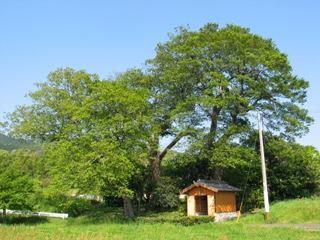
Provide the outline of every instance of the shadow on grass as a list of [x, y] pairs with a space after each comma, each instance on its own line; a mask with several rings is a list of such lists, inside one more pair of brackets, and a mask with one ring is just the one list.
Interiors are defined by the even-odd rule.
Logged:
[[88, 212], [82, 215], [83, 216], [73, 217], [68, 219], [68, 224], [72, 225], [83, 224], [100, 224], [109, 223], [126, 224], [132, 222], [134, 222], [134, 219], [124, 217], [123, 212], [123, 210], [119, 208], [103, 208], [101, 209], [96, 209], [90, 212]]
[[34, 225], [48, 222], [48, 220], [46, 217], [30, 216], [12, 215], [8, 215], [4, 216], [0, 216], [0, 224], [13, 225], [21, 224], [28, 225]]
[[106, 223], [119, 224], [127, 224], [131, 223], [136, 224], [162, 224], [166, 223], [178, 225], [188, 226], [198, 224], [206, 223], [210, 223], [214, 222], [214, 218], [209, 216], [205, 216], [189, 217], [182, 214], [177, 211], [165, 212], [141, 212], [133, 218], [128, 218], [124, 217], [122, 208], [104, 208], [99, 211], [95, 211], [91, 212], [79, 217], [73, 218], [68, 218], [68, 224], [72, 225], [85, 224], [102, 224]]

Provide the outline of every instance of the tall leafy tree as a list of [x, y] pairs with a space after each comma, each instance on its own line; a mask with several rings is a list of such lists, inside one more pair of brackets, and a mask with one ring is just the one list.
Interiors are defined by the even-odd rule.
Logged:
[[46, 82], [38, 84], [39, 89], [30, 94], [34, 104], [20, 107], [9, 116], [10, 129], [15, 136], [45, 143], [46, 158], [51, 161], [50, 172], [52, 184], [57, 189], [66, 193], [71, 189], [84, 193], [99, 194], [107, 196], [123, 197], [126, 204], [127, 214], [131, 216], [133, 214], [129, 199], [133, 196], [133, 192], [129, 185], [130, 180], [134, 175], [138, 166], [143, 163], [144, 143], [143, 138], [146, 132], [144, 115], [145, 107], [145, 95], [143, 91], [129, 89], [119, 82], [100, 80], [97, 75], [88, 74], [84, 71], [77, 71], [68, 68], [58, 70], [50, 73]]
[[[184, 27], [178, 29], [176, 33], [171, 35], [169, 41], [157, 46], [156, 55], [153, 59], [147, 61], [148, 65], [146, 76], [133, 79], [132, 86], [144, 87], [149, 90], [149, 102], [153, 110], [153, 135], [149, 142], [151, 159], [154, 179], [159, 179], [161, 161], [167, 152], [185, 136], [195, 136], [196, 131], [196, 138], [192, 138], [202, 150], [196, 154], [201, 155], [201, 159], [208, 159], [215, 155], [216, 149], [220, 148], [221, 144], [235, 141], [247, 135], [254, 125], [256, 111], [262, 112], [266, 126], [272, 131], [279, 133], [283, 136], [289, 138], [302, 135], [308, 130], [308, 126], [312, 121], [303, 105], [306, 100], [307, 81], [293, 74], [287, 55], [281, 52], [271, 39], [266, 39], [258, 35], [251, 33], [249, 29], [234, 25], [228, 25], [220, 29], [217, 24], [209, 23], [196, 32]], [[169, 136], [172, 140], [161, 152], [159, 147], [161, 139]], [[218, 165], [216, 171], [216, 178], [221, 178], [223, 173]]]
[[[195, 168], [199, 169], [196, 175], [187, 177], [191, 180], [200, 176], [222, 178], [230, 173], [229, 169], [248, 166], [248, 160], [254, 158], [254, 153], [240, 144], [248, 138], [255, 124], [255, 112], [259, 111], [263, 113], [265, 126], [273, 133], [289, 139], [302, 135], [307, 131], [312, 119], [303, 105], [306, 101], [307, 81], [293, 74], [287, 55], [281, 52], [271, 40], [252, 33], [247, 29], [232, 24], [219, 29], [218, 24], [210, 23], [196, 31], [182, 27], [177, 29], [176, 33], [171, 35], [169, 41], [157, 45], [155, 57], [147, 61], [146, 70], [133, 69], [117, 76], [115, 80], [103, 81], [96, 75], [70, 69], [60, 69], [50, 74], [47, 81], [38, 85], [39, 89], [30, 95], [34, 102], [29, 106], [22, 106], [9, 116], [10, 130], [17, 136], [46, 144], [46, 152], [51, 161], [52, 181], [61, 190], [64, 185], [68, 189], [76, 189], [81, 192], [103, 193], [107, 196], [123, 197], [130, 215], [130, 198], [133, 194], [132, 187], [140, 184], [150, 176], [151, 196], [155, 188], [162, 189], [159, 183], [161, 176], [161, 165], [168, 152], [184, 139], [187, 160], [193, 159]], [[162, 149], [159, 145], [165, 139], [166, 144]], [[147, 190], [138, 188], [142, 195]]]

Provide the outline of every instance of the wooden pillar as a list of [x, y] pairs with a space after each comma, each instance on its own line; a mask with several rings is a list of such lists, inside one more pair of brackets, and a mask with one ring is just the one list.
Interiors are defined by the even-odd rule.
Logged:
[[214, 216], [215, 212], [215, 202], [214, 195], [207, 195], [208, 211], [208, 215], [210, 216]]
[[188, 196], [187, 199], [187, 215], [190, 216], [195, 216], [195, 197], [191, 195], [192, 196]]

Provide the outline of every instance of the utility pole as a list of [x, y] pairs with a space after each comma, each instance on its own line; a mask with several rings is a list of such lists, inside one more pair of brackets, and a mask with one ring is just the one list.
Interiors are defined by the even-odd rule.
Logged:
[[261, 160], [262, 172], [263, 184], [264, 202], [265, 211], [264, 218], [266, 221], [270, 219], [271, 217], [269, 205], [269, 201], [267, 185], [266, 169], [265, 162], [264, 148], [263, 137], [263, 132], [262, 119], [260, 113], [260, 112], [257, 113], [258, 125], [259, 132], [260, 148]]

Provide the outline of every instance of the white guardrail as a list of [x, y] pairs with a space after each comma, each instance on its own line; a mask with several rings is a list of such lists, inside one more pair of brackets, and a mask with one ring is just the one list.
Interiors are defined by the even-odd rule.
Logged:
[[[40, 216], [46, 217], [61, 218], [63, 219], [68, 218], [68, 214], [63, 213], [59, 213], [43, 212], [36, 212], [26, 211], [14, 210], [6, 209], [6, 214], [12, 214], [23, 215]], [[1, 208], [0, 211], [1, 215], [3, 212], [3, 211]]]

